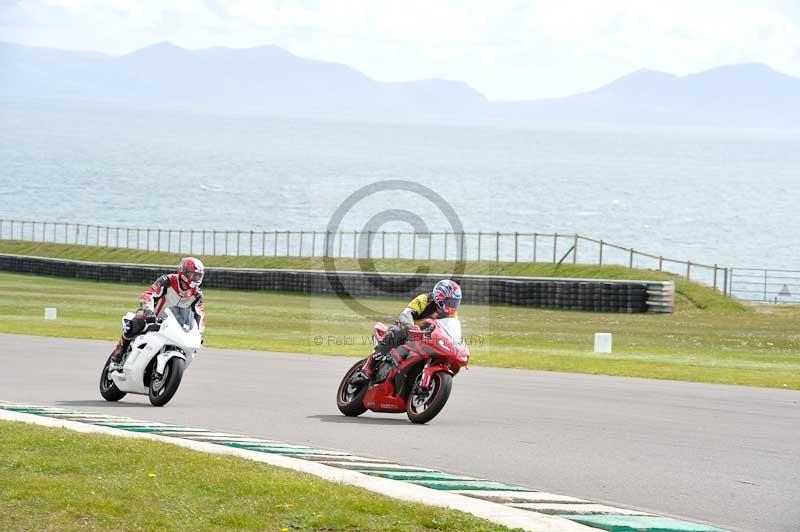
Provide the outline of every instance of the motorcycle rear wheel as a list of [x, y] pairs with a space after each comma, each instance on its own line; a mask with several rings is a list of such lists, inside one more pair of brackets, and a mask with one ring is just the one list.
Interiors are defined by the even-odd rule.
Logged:
[[185, 361], [176, 356], [168, 360], [160, 379], [155, 372], [155, 365], [153, 365], [153, 373], [149, 387], [149, 398], [152, 405], [160, 407], [166, 405], [176, 393], [182, 378], [185, 366]]
[[128, 393], [120, 391], [112, 379], [108, 376], [108, 368], [112, 357], [109, 356], [101, 373], [99, 385], [99, 389], [102, 397], [107, 401], [114, 402], [123, 398]]
[[415, 394], [414, 390], [417, 390], [422, 378], [422, 373], [419, 374], [408, 398], [406, 406], [407, 415], [410, 421], [414, 423], [421, 424], [427, 423], [435, 417], [444, 407], [449, 397], [452, 387], [452, 375], [444, 371], [439, 371], [432, 376], [431, 386], [434, 389], [430, 391], [430, 395], [424, 399]]
[[369, 387], [369, 381], [365, 381], [357, 385], [353, 385], [349, 382], [353, 375], [365, 365], [367, 359], [362, 359], [352, 366], [345, 375], [340, 384], [337, 393], [337, 406], [342, 414], [353, 417], [363, 414], [367, 409], [363, 403], [364, 398]]

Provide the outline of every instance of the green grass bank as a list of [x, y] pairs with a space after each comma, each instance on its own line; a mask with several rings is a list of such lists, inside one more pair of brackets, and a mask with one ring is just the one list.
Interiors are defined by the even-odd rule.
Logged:
[[[460, 314], [473, 357], [472, 364], [500, 367], [563, 371], [800, 389], [800, 309], [785, 306], [743, 311], [740, 307], [704, 309], [686, 305], [674, 314], [614, 314], [561, 311], [509, 306], [464, 305]], [[338, 355], [365, 356], [371, 348], [369, 337], [374, 320], [391, 321], [407, 302], [390, 299], [372, 299], [369, 303], [377, 315], [362, 318], [336, 297], [250, 291], [205, 290], [208, 315], [206, 346]], [[108, 340], [110, 350], [120, 331], [120, 316], [133, 308], [144, 286], [0, 273], [0, 332]], [[614, 353], [608, 354], [593, 353], [594, 332], [614, 333]], [[58, 321], [43, 321], [43, 307], [58, 307]]]
[[504, 531], [508, 529], [460, 512], [399, 501], [360, 489], [322, 480], [313, 476], [239, 458], [202, 453], [164, 443], [94, 434], [84, 434], [62, 429], [44, 427], [0, 420], [0, 530], [198, 530], [251, 530], [282, 531], [298, 530], [423, 531], [433, 530]]
[[[676, 282], [677, 304], [679, 309], [686, 307], [721, 310], [744, 310], [743, 305], [706, 286], [686, 280], [679, 276], [653, 270], [627, 268], [622, 266], [599, 266], [564, 264], [558, 266], [547, 263], [524, 263], [483, 261], [466, 263], [465, 274], [604, 279], [656, 280], [672, 280]], [[37, 256], [96, 262], [117, 262], [139, 264], [178, 264], [182, 256], [177, 254], [126, 249], [63, 244], [0, 240], [0, 253]], [[217, 256], [197, 255], [210, 267], [297, 269], [324, 270], [323, 260], [319, 257], [273, 257]], [[431, 273], [452, 273], [453, 262], [400, 259], [378, 259], [370, 262], [376, 271], [397, 272], [413, 272], [422, 267]], [[352, 259], [335, 259], [336, 269], [357, 271], [361, 269], [362, 262]]]

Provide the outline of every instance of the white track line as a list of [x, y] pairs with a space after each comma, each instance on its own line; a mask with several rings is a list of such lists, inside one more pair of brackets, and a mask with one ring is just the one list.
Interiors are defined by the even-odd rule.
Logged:
[[642, 512], [624, 509], [598, 504], [591, 503], [587, 504], [577, 504], [573, 503], [569, 504], [547, 503], [513, 503], [508, 506], [529, 510], [551, 514], [600, 515], [633, 515], [644, 516], [653, 515]]
[[455, 490], [454, 493], [505, 504], [514, 503], [534, 502], [567, 503], [577, 504], [590, 503], [590, 501], [572, 497], [544, 492], [533, 491], [527, 492], [505, 491], [460, 490]]
[[508, 527], [539, 532], [598, 532], [595, 528], [587, 527], [566, 519], [502, 505], [456, 494], [444, 492], [405, 482], [370, 476], [344, 469], [331, 467], [321, 463], [274, 454], [263, 453], [227, 446], [138, 432], [134, 432], [31, 414], [21, 413], [0, 409], [0, 419], [54, 427], [61, 427], [85, 433], [99, 433], [137, 439], [144, 439], [172, 444], [207, 453], [236, 456], [314, 475], [322, 479], [354, 486], [402, 500], [458, 510]]

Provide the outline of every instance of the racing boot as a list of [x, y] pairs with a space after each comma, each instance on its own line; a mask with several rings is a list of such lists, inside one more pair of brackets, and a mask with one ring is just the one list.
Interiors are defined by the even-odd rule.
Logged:
[[109, 366], [109, 370], [121, 369], [122, 365], [122, 358], [123, 354], [127, 351], [130, 342], [122, 338], [115, 347], [110, 356]]
[[122, 343], [121, 339], [116, 345], [110, 356], [110, 361], [115, 364], [119, 364], [121, 362], [123, 350]]
[[354, 373], [350, 380], [350, 383], [356, 385], [370, 380], [374, 372], [374, 368], [380, 356], [377, 347], [368, 360], [358, 371]]

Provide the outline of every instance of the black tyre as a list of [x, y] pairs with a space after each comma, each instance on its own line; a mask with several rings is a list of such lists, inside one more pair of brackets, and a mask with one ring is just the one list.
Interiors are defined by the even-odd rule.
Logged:
[[120, 391], [112, 379], [108, 376], [108, 368], [111, 361], [110, 355], [104, 366], [100, 376], [99, 389], [103, 398], [108, 401], [118, 401], [126, 395], [126, 392]]
[[364, 398], [369, 387], [369, 381], [365, 381], [355, 385], [350, 383], [352, 376], [363, 367], [368, 359], [363, 359], [352, 366], [345, 375], [340, 384], [337, 393], [337, 405], [341, 413], [347, 416], [358, 416], [364, 413], [367, 409], [363, 403]]
[[433, 419], [442, 409], [445, 405], [451, 392], [452, 386], [452, 375], [444, 371], [439, 371], [432, 376], [431, 387], [425, 394], [418, 393], [419, 387], [422, 377], [422, 372], [417, 376], [406, 406], [407, 415], [410, 421], [414, 423], [423, 424]]
[[163, 406], [169, 402], [176, 392], [181, 382], [185, 366], [185, 361], [177, 356], [170, 359], [165, 366], [162, 376], [157, 375], [155, 363], [153, 366], [149, 388], [149, 397], [150, 401], [153, 406]]

